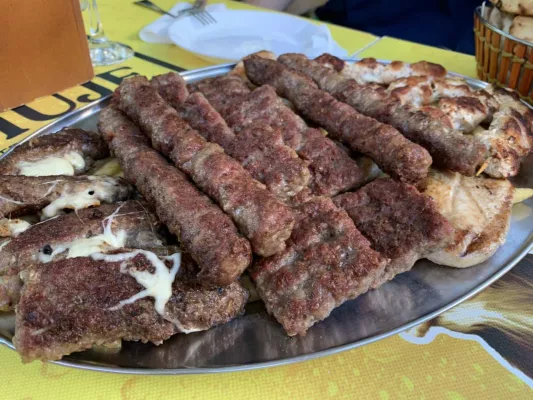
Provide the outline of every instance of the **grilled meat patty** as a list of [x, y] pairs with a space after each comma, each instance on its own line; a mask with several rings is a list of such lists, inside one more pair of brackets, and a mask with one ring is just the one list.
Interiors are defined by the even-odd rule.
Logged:
[[162, 245], [162, 238], [158, 233], [160, 225], [155, 216], [147, 211], [146, 207], [136, 200], [123, 203], [104, 205], [96, 208], [84, 209], [78, 212], [60, 216], [32, 226], [17, 236], [5, 242], [0, 251], [0, 310], [10, 309], [17, 301], [20, 289], [19, 273], [30, 266], [66, 258], [85, 256], [95, 252], [121, 247], [144, 248], [156, 247]]
[[254, 252], [266, 257], [284, 249], [286, 240], [290, 235], [294, 221], [291, 210], [257, 181], [235, 160], [227, 155], [219, 145], [208, 142], [179, 116], [176, 111], [165, 102], [145, 77], [133, 77], [123, 81], [117, 89], [119, 108], [138, 124], [145, 133], [150, 137], [155, 148], [170, 157], [177, 167], [189, 175], [200, 188], [218, 203], [223, 210], [230, 215], [243, 234], [250, 240]]
[[[147, 289], [133, 277], [139, 273], [162, 274], [166, 272], [157, 270], [153, 261], [141, 253], [124, 261], [111, 262], [84, 258], [67, 259], [41, 265], [23, 273], [24, 285], [20, 302], [17, 308], [15, 336], [13, 342], [25, 363], [34, 360], [56, 360], [73, 352], [85, 350], [93, 346], [121, 340], [149, 342], [159, 344], [176, 333], [206, 330], [214, 326], [225, 323], [242, 314], [248, 295], [246, 291], [237, 281], [224, 288], [205, 289], [195, 279], [195, 265], [191, 258], [183, 254], [176, 279], [165, 284], [171, 284], [168, 301], [163, 305], [163, 312], [159, 313], [157, 304], [152, 297], [144, 297], [132, 302], [132, 297]], [[167, 262], [165, 269], [174, 267]]]
[[285, 251], [272, 257], [259, 260], [252, 266], [252, 277], [256, 284], [257, 290], [267, 309], [283, 326], [289, 336], [304, 335], [308, 328], [327, 317], [335, 307], [367, 291], [383, 274], [386, 260], [370, 247], [370, 243], [356, 228], [353, 222], [345, 211], [336, 207], [330, 198], [316, 197], [295, 208], [296, 224]]
[[44, 219], [55, 216], [64, 209], [71, 209], [76, 210], [93, 206], [97, 206], [101, 203], [113, 203], [127, 199], [133, 193], [133, 188], [123, 179], [93, 176], [81, 176], [77, 177], [65, 176], [42, 176], [36, 177], [24, 176], [0, 175], [0, 217], [17, 216], [31, 213], [42, 210]]
[[177, 236], [183, 247], [195, 260], [200, 267], [199, 280], [207, 285], [222, 286], [228, 285], [235, 281], [251, 262], [251, 251], [249, 242], [240, 235], [231, 219], [206, 196], [190, 183], [186, 176], [170, 164], [152, 148], [147, 143], [147, 139], [131, 121], [120, 111], [111, 106], [101, 111], [99, 122], [99, 129], [110, 144], [112, 151], [118, 159], [127, 179], [132, 182], [148, 201], [153, 205], [160, 220]]
[[59, 132], [51, 135], [45, 135], [34, 138], [18, 146], [5, 157], [0, 160], [0, 175], [20, 175], [35, 176], [58, 175], [77, 175], [87, 171], [94, 161], [108, 156], [109, 152], [105, 142], [95, 133], [73, 128], [66, 128]]
[[439, 210], [451, 223], [455, 230], [451, 242], [445, 248], [437, 249], [426, 257], [437, 264], [460, 268], [464, 268], [483, 262], [493, 255], [500, 246], [505, 242], [510, 225], [514, 191], [512, 184], [507, 180], [478, 177], [466, 177], [454, 172], [432, 170], [425, 183], [424, 193], [434, 200]]
[[453, 235], [453, 229], [451, 225], [440, 213], [431, 198], [420, 193], [412, 186], [386, 178], [373, 181], [357, 191], [340, 195], [333, 199], [335, 204], [346, 211], [362, 234], [369, 239], [373, 249], [389, 260], [381, 280], [376, 281], [373, 286], [376, 287], [400, 273], [410, 270], [417, 260], [426, 256], [436, 250], [444, 248], [450, 241]]
[[273, 88], [266, 85], [253, 91], [249, 89], [243, 80], [235, 76], [223, 76], [204, 80], [190, 85], [191, 91], [200, 91], [223, 117], [237, 135], [249, 135], [259, 128], [269, 134], [265, 127], [270, 127], [276, 136], [280, 134], [284, 144], [294, 150], [300, 158], [308, 162], [311, 178], [309, 185], [312, 194], [331, 196], [360, 186], [364, 180], [362, 172], [358, 167], [355, 161], [342, 149], [316, 129], [312, 129], [279, 98]]
[[184, 101], [180, 103], [184, 93], [188, 93], [185, 81], [177, 74], [172, 72], [161, 76], [157, 76], [152, 79], [151, 83], [165, 100], [177, 110], [181, 117], [195, 129], [207, 140], [221, 146], [227, 154], [236, 159], [251, 175], [255, 179], [265, 184], [267, 188], [279, 198], [285, 200], [295, 195], [307, 186], [310, 176], [307, 163], [300, 159], [294, 150], [284, 144], [280, 133], [267, 126], [259, 124], [237, 135], [229, 128], [224, 120], [201, 93], [195, 93], [186, 97]]
[[409, 183], [416, 183], [425, 177], [432, 160], [427, 151], [418, 145], [409, 141], [392, 127], [360, 114], [347, 104], [342, 103], [326, 92], [319, 89], [312, 80], [292, 70], [278, 62], [258, 57], [251, 57], [244, 61], [247, 75], [255, 84], [271, 84], [281, 96], [288, 98], [303, 115], [326, 129], [331, 136], [345, 144], [353, 150], [360, 152], [369, 157], [385, 172], [389, 174], [394, 178]]

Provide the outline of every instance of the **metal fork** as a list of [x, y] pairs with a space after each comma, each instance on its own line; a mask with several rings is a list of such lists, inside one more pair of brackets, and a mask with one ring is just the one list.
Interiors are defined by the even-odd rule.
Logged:
[[140, 0], [133, 3], [147, 8], [162, 14], [170, 16], [176, 18], [189, 15], [195, 18], [204, 25], [214, 24], [217, 23], [216, 19], [209, 12], [205, 10], [206, 2], [205, 0], [196, 0], [194, 4], [189, 8], [180, 11], [176, 14], [172, 14], [166, 11], [149, 0]]

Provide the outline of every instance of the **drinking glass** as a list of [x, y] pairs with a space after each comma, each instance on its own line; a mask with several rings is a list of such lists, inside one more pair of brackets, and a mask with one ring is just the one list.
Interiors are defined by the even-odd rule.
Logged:
[[99, 13], [96, 0], [80, 0], [80, 5], [82, 12], [88, 12], [84, 19], [87, 28], [90, 53], [93, 66], [102, 66], [120, 63], [132, 57], [134, 53], [132, 49], [128, 46], [117, 42], [111, 41], [105, 35]]

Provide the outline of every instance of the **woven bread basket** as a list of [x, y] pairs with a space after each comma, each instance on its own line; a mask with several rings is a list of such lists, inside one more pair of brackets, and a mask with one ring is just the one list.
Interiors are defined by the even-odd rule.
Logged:
[[533, 43], [519, 39], [495, 27], [481, 16], [481, 7], [477, 7], [474, 14], [475, 52], [478, 79], [516, 90], [521, 98], [533, 105], [532, 85], [533, 79]]

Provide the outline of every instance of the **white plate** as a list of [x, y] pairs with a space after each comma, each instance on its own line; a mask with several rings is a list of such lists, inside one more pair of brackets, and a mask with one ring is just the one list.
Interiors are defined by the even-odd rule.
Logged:
[[217, 23], [208, 25], [203, 25], [193, 17], [180, 18], [169, 27], [168, 36], [173, 43], [211, 62], [227, 62], [240, 60], [246, 55], [263, 50], [267, 50], [279, 55], [285, 53], [296, 52], [303, 53], [312, 58], [316, 57], [325, 52], [333, 54], [339, 57], [345, 57], [348, 53], [333, 40], [327, 26], [313, 24], [308, 20], [286, 14], [267, 12], [230, 10], [211, 12]]

